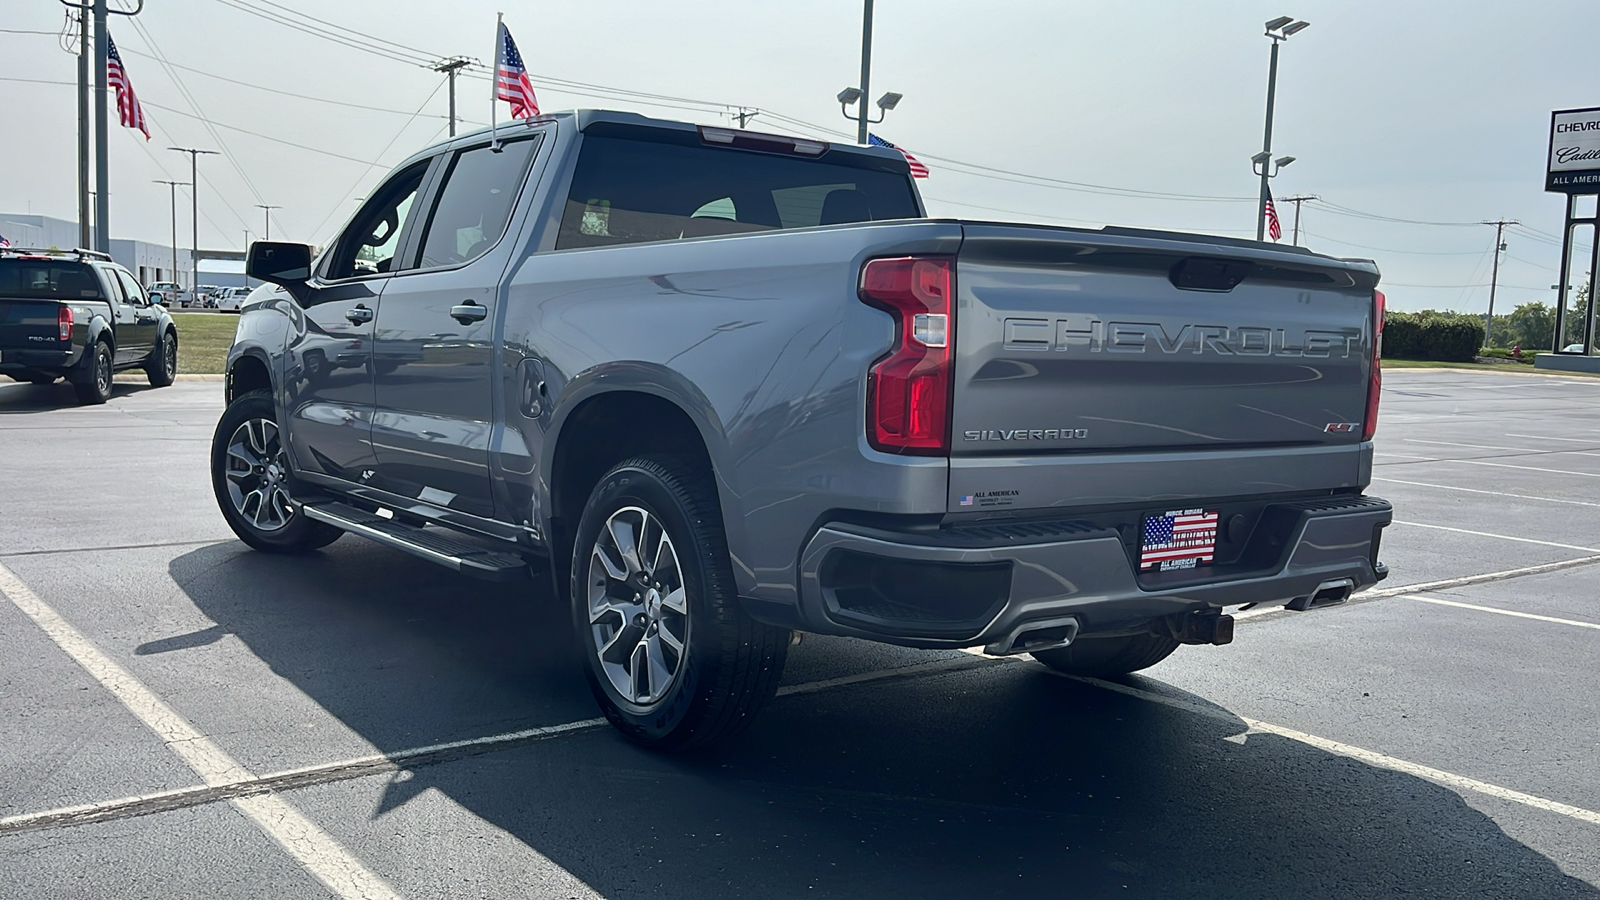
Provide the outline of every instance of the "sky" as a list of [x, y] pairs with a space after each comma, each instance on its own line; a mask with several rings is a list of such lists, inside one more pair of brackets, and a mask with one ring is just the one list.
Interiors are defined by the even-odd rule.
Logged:
[[[1502, 3], [1407, 0], [1100, 0], [949, 2], [942, 0], [876, 0], [871, 91], [906, 95], [874, 132], [912, 151], [933, 170], [919, 185], [932, 215], [1090, 227], [1109, 224], [1254, 237], [1257, 183], [1248, 159], [1261, 149], [1269, 48], [1261, 23], [1288, 14], [1312, 23], [1281, 47], [1273, 151], [1297, 158], [1272, 181], [1274, 196], [1317, 195], [1302, 206], [1301, 243], [1329, 255], [1376, 259], [1391, 309], [1487, 309], [1494, 229], [1478, 222], [1508, 217], [1495, 312], [1533, 301], [1553, 302], [1564, 199], [1542, 191], [1551, 110], [1600, 105], [1599, 3], [1589, 0]], [[617, 108], [700, 123], [727, 124], [731, 107], [760, 109], [750, 129], [852, 140], [834, 95], [859, 81], [862, 0], [600, 0], [588, 3], [509, 3], [505, 0], [147, 0], [136, 19], [114, 16], [110, 26], [155, 138], [118, 126], [112, 102], [110, 146], [112, 235], [164, 243], [171, 237], [169, 191], [157, 179], [188, 180], [188, 156], [166, 149], [175, 145], [223, 151], [200, 160], [200, 245], [233, 250], [262, 236], [269, 203], [273, 238], [326, 243], [391, 165], [445, 135], [448, 92], [424, 61], [462, 54], [492, 63], [495, 15], [503, 11], [545, 109]], [[0, 0], [0, 212], [76, 217], [75, 57], [60, 48], [63, 8], [57, 0]], [[457, 81], [463, 128], [488, 123], [490, 82], [476, 75]], [[179, 189], [179, 245], [189, 232], [188, 195]], [[1279, 201], [1285, 243], [1291, 239], [1295, 205]]]

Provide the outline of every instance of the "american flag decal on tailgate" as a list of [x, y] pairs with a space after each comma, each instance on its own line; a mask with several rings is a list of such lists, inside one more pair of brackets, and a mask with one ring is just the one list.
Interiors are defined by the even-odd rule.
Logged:
[[1168, 512], [1145, 520], [1141, 543], [1140, 568], [1144, 569], [1159, 566], [1161, 570], [1191, 568], [1201, 562], [1213, 562], [1218, 526], [1218, 512], [1197, 509]]

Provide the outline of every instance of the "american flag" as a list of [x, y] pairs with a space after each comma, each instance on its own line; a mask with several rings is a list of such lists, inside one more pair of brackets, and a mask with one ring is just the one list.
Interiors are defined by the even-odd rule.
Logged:
[[1275, 241], [1281, 240], [1282, 232], [1280, 221], [1269, 192], [1264, 201], [1264, 208], [1267, 226], [1267, 234]]
[[11, 243], [9, 239], [6, 238], [2, 235], [0, 235], [0, 248], [7, 248], [11, 247]]
[[526, 73], [524, 62], [508, 29], [502, 22], [499, 26], [496, 69], [496, 99], [509, 101], [511, 116], [516, 119], [537, 116], [540, 112], [532, 84]]
[[929, 170], [927, 166], [919, 161], [909, 152], [873, 134], [868, 133], [868, 145], [882, 147], [897, 151], [904, 156], [909, 165], [911, 173], [914, 178], [929, 178]]
[[148, 141], [151, 137], [142, 108], [128, 79], [121, 60], [111, 37], [108, 32], [106, 36], [108, 53], [107, 66], [107, 74], [108, 84], [116, 89], [117, 105], [121, 125], [139, 129]]
[[1191, 509], [1170, 512], [1145, 520], [1140, 557], [1140, 569], [1159, 566], [1163, 569], [1192, 567], [1198, 562], [1213, 562], [1218, 526], [1218, 511]]

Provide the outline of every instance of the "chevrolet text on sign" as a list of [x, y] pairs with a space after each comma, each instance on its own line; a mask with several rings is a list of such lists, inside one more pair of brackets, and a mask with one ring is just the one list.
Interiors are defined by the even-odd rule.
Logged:
[[1600, 194], [1600, 107], [1583, 109], [1556, 111], [1552, 113], [1552, 127], [1546, 186], [1547, 191], [1569, 193]]

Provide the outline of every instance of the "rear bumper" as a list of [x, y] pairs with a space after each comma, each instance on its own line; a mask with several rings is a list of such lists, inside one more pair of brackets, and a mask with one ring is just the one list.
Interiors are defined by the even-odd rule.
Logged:
[[0, 351], [0, 374], [7, 374], [25, 371], [42, 371], [60, 375], [64, 374], [78, 364], [81, 354], [78, 348], [65, 349], [15, 349], [7, 348]]
[[1138, 575], [1129, 547], [1117, 531], [1076, 522], [1022, 523], [900, 532], [833, 523], [819, 529], [801, 554], [799, 628], [814, 632], [855, 636], [915, 647], [963, 647], [1001, 642], [1033, 623], [1073, 619], [1084, 635], [1141, 628], [1162, 617], [1244, 604], [1279, 606], [1310, 597], [1329, 584], [1348, 584], [1358, 591], [1388, 574], [1377, 558], [1381, 530], [1392, 521], [1392, 507], [1384, 500], [1362, 497], [1289, 502], [1272, 507], [1287, 520], [1281, 551], [1268, 567], [1212, 574], [1198, 569], [1186, 583]]

